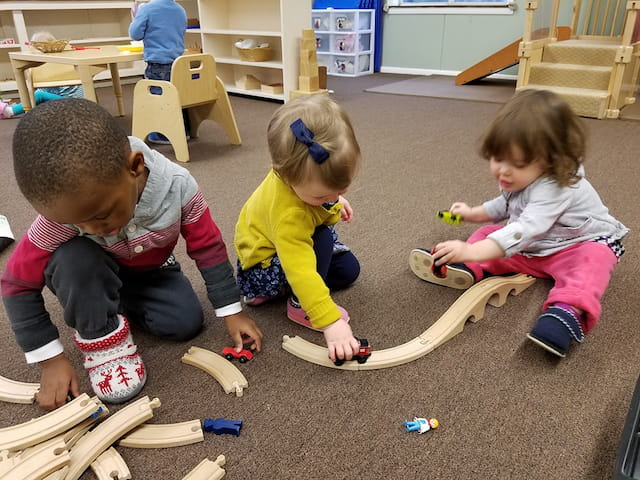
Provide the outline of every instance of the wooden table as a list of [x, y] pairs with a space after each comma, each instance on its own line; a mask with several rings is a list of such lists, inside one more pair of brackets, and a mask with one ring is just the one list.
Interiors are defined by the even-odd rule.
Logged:
[[85, 98], [97, 102], [94, 86], [93, 77], [100, 71], [109, 68], [112, 80], [114, 92], [120, 117], [125, 114], [118, 68], [118, 63], [137, 61], [143, 59], [143, 52], [122, 51], [112, 44], [94, 49], [74, 50], [67, 50], [57, 53], [43, 53], [38, 51], [8, 52], [11, 62], [21, 101], [25, 111], [30, 110], [35, 103], [28, 89], [25, 72], [29, 69], [47, 63], [72, 65], [79, 75], [84, 91]]

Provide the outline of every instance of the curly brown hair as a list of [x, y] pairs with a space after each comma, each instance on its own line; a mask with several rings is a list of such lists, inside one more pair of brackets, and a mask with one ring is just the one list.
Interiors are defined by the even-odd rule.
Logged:
[[518, 146], [524, 154], [524, 161], [528, 164], [535, 161], [543, 161], [545, 174], [552, 178], [561, 186], [573, 185], [579, 178], [577, 172], [584, 159], [586, 144], [586, 132], [580, 119], [563, 99], [553, 92], [544, 90], [525, 89], [517, 92], [498, 113], [489, 126], [482, 140], [480, 154], [484, 159], [496, 158], [509, 155], [513, 146]]
[[[345, 111], [327, 95], [317, 94], [297, 98], [280, 107], [274, 114], [268, 126], [267, 133], [268, 143], [272, 159], [272, 166], [277, 175], [288, 185], [298, 185], [313, 176], [327, 187], [336, 190], [344, 190], [351, 184], [360, 160], [360, 149], [351, 123]], [[314, 134], [313, 140], [322, 146], [329, 154], [328, 160], [318, 164], [312, 157], [307, 146], [296, 139], [291, 129], [291, 124], [300, 118]]]
[[118, 179], [130, 152], [128, 137], [109, 112], [95, 103], [88, 100], [75, 98], [63, 98], [40, 104], [22, 118], [13, 135], [13, 155], [15, 176], [21, 192], [31, 204], [44, 204], [62, 196], [80, 192], [90, 182], [110, 184]]

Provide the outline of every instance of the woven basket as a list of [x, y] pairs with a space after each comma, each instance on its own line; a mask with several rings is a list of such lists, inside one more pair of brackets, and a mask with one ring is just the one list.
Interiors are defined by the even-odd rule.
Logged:
[[253, 48], [242, 48], [236, 47], [238, 53], [241, 60], [246, 61], [255, 62], [266, 61], [272, 58], [273, 51], [271, 47]]
[[31, 42], [31, 45], [38, 50], [44, 53], [54, 53], [63, 51], [69, 43], [69, 40], [54, 40], [56, 41], [40, 42], [37, 41]]

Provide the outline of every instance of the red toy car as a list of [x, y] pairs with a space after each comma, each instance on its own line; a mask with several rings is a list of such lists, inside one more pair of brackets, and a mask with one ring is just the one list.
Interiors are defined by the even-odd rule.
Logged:
[[[360, 345], [359, 349], [357, 354], [353, 355], [352, 360], [356, 360], [360, 364], [364, 364], [368, 359], [371, 355], [371, 349], [368, 341], [366, 338], [362, 338], [354, 337], [359, 341]], [[344, 364], [345, 360], [343, 359], [337, 359], [333, 362], [336, 366], [340, 366]]]
[[236, 352], [234, 347], [226, 347], [222, 350], [222, 354], [226, 359], [230, 361], [235, 358], [239, 359], [240, 363], [245, 363], [253, 358], [253, 354], [251, 350], [243, 349], [239, 352]]

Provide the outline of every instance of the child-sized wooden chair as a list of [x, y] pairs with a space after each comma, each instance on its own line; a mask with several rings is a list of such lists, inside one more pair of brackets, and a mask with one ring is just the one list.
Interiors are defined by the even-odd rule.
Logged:
[[[197, 137], [198, 128], [204, 120], [211, 119], [221, 125], [233, 145], [241, 145], [241, 139], [227, 93], [223, 83], [216, 75], [216, 62], [211, 54], [194, 54], [180, 56], [173, 62], [170, 82], [165, 81], [144, 79], [138, 81], [134, 89], [132, 123], [132, 135], [145, 140], [151, 132], [158, 132], [167, 137], [173, 147], [177, 161], [189, 162], [189, 155], [182, 109], [187, 109], [191, 137]], [[152, 87], [158, 87], [151, 93]]]

